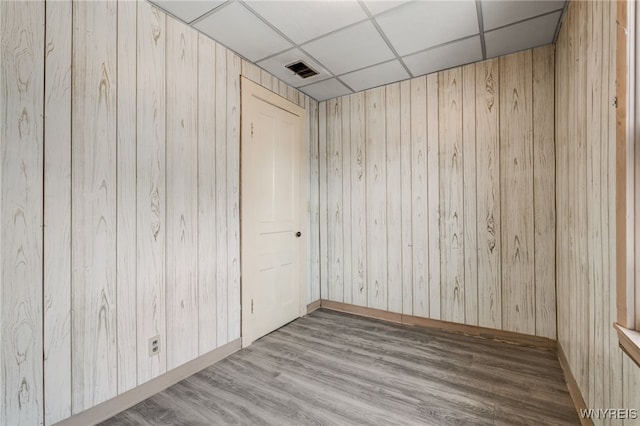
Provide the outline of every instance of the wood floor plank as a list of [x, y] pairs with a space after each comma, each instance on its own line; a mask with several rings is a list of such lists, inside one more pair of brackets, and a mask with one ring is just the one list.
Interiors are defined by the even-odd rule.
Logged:
[[127, 424], [162, 425], [175, 423], [188, 424], [254, 424], [309, 425], [364, 424], [370, 425], [423, 424], [580, 424], [567, 390], [558, 361], [552, 351], [509, 344], [491, 340], [381, 321], [328, 310], [320, 309], [260, 339], [250, 346], [207, 368], [107, 421], [105, 425]]

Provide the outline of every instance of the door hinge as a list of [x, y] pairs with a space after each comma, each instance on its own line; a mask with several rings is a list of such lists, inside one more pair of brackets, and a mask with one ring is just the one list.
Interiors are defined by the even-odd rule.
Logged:
[[614, 97], [612, 101], [612, 106], [615, 108], [617, 108], [618, 104], [617, 99], [617, 97]]
[[253, 314], [254, 310], [254, 301], [255, 300], [251, 299], [251, 314]]
[[254, 125], [255, 124], [251, 123], [251, 135], [252, 139], [254, 135]]

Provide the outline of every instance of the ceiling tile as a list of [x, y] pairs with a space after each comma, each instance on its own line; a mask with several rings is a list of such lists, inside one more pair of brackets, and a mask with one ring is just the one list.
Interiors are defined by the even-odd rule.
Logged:
[[[297, 48], [294, 48], [262, 61], [257, 64], [272, 74], [293, 87], [297, 87], [301, 85], [307, 85], [311, 83], [327, 79], [331, 76], [328, 71], [307, 55]], [[302, 60], [313, 69], [318, 72], [318, 75], [304, 79], [284, 67], [297, 60]]]
[[482, 0], [481, 5], [482, 9], [484, 30], [486, 31], [556, 10], [564, 8], [564, 0], [556, 0], [552, 1], [540, 0], [527, 1], [517, 0]]
[[365, 5], [372, 15], [376, 15], [403, 4], [409, 0], [364, 0]]
[[366, 14], [357, 2], [353, 1], [264, 1], [247, 1], [248, 5], [277, 28], [294, 42], [299, 44], [367, 18]]
[[470, 38], [434, 48], [412, 55], [402, 58], [414, 76], [422, 75], [449, 68], [473, 62], [482, 60], [482, 54], [480, 40], [478, 36]]
[[370, 21], [366, 21], [315, 40], [302, 46], [305, 50], [335, 74], [341, 74], [388, 60], [394, 58], [393, 54]]
[[559, 10], [558, 12], [492, 31], [485, 33], [485, 41], [487, 58], [503, 55], [534, 47], [552, 43], [555, 32], [561, 13]]
[[375, 18], [392, 45], [400, 55], [407, 55], [430, 47], [479, 33], [476, 6], [474, 1], [419, 1], [409, 3], [382, 14]]
[[264, 23], [240, 3], [234, 2], [213, 13], [195, 24], [193, 26], [227, 47], [254, 62], [261, 59], [292, 47], [290, 43]]
[[360, 91], [397, 81], [406, 79], [410, 77], [399, 61], [395, 60], [377, 65], [347, 74], [340, 76], [340, 79], [351, 87], [354, 91]]
[[179, 1], [181, 0], [153, 0], [151, 2], [185, 22], [189, 23], [224, 3], [224, 0], [207, 0], [205, 1], [201, 0], [197, 1], [187, 0]]
[[348, 88], [335, 78], [316, 83], [298, 89], [317, 100], [320, 101], [352, 93]]

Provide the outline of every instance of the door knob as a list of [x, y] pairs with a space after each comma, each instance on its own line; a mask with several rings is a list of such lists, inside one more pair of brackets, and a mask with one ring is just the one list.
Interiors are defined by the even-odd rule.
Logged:
[[302, 235], [300, 231], [296, 232], [296, 237], [298, 237], [298, 238], [302, 236], [300, 235]]

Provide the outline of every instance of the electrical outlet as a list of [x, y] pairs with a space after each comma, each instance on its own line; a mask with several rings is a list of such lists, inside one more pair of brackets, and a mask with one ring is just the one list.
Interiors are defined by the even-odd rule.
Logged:
[[160, 353], [160, 336], [158, 335], [159, 336], [155, 336], [150, 339], [149, 340], [149, 356], [151, 357]]

